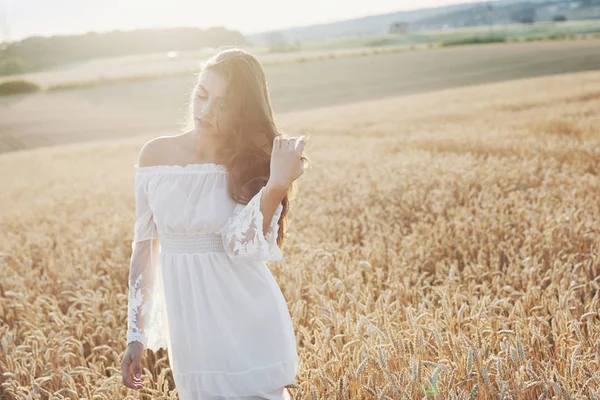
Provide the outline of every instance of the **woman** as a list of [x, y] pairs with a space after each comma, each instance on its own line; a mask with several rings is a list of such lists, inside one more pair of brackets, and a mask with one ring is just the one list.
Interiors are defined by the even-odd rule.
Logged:
[[281, 260], [284, 229], [293, 183], [303, 172], [306, 159], [302, 154], [307, 138], [282, 138], [275, 126], [264, 71], [255, 57], [243, 50], [229, 49], [216, 54], [204, 65], [192, 96], [190, 129], [180, 135], [159, 137], [148, 142], [141, 149], [135, 171], [136, 218], [130, 268], [127, 349], [121, 366], [124, 385], [135, 390], [141, 388], [141, 358], [143, 349], [167, 348], [172, 372], [180, 400], [215, 400], [290, 399], [285, 385], [294, 384], [298, 366], [295, 334], [284, 297], [272, 274], [264, 262]]

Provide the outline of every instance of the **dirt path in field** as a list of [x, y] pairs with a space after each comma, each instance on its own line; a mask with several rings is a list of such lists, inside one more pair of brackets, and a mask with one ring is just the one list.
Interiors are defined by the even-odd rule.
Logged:
[[[275, 65], [265, 67], [272, 99], [276, 114], [340, 104], [469, 85], [546, 75], [576, 72], [600, 69], [600, 40], [581, 41], [543, 42], [471, 46], [360, 57], [337, 58], [321, 61]], [[172, 134], [178, 131], [186, 113], [186, 105], [194, 78], [182, 76], [149, 81], [117, 84], [58, 92], [50, 92], [0, 98], [0, 153], [23, 149], [94, 140], [108, 140], [147, 133]]]

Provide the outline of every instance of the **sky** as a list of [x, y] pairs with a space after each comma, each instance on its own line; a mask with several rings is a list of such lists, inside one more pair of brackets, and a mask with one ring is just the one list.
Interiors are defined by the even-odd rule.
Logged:
[[139, 28], [192, 27], [207, 28], [213, 26], [221, 26], [247, 34], [298, 26], [323, 23], [389, 12], [434, 7], [451, 4], [476, 2], [481, 0], [313, 0], [214, 0], [210, 1], [198, 0], [0, 0], [0, 41], [19, 40], [27, 36], [38, 35], [46, 36], [82, 33], [93, 31], [103, 32], [113, 30], [131, 30]]

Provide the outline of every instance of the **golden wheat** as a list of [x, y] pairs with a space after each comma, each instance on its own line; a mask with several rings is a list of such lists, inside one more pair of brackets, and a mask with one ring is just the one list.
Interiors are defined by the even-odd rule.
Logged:
[[[291, 134], [311, 132], [311, 146], [306, 150], [312, 164], [299, 183], [297, 199], [292, 205], [284, 261], [269, 265], [288, 302], [301, 358], [298, 385], [289, 388], [294, 399], [469, 399], [597, 398], [600, 387], [598, 299], [600, 295], [599, 223], [600, 163], [600, 72], [590, 72], [450, 90], [281, 115], [278, 122]], [[0, 397], [4, 399], [104, 399], [131, 398], [173, 399], [177, 397], [165, 350], [145, 353], [146, 386], [142, 394], [123, 387], [119, 365], [125, 349], [127, 278], [133, 220], [133, 164], [146, 136], [109, 143], [89, 143], [0, 155], [0, 277]]]

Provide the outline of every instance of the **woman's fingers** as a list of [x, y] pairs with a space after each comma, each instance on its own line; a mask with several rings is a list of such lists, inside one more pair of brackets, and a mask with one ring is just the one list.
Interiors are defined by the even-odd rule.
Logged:
[[297, 143], [295, 147], [295, 150], [301, 154], [303, 151], [306, 144], [306, 140], [305, 136], [301, 136]]
[[273, 148], [277, 148], [286, 149], [299, 152], [300, 154], [303, 151], [307, 140], [305, 136], [301, 136], [300, 138], [293, 137], [287, 138], [283, 138], [280, 136], [275, 136], [273, 143]]
[[137, 390], [143, 388], [143, 378], [135, 378], [135, 373], [141, 371], [141, 362], [135, 359], [131, 355], [127, 355], [121, 365], [122, 373], [122, 379], [125, 386], [129, 388]]
[[142, 372], [141, 358], [135, 357], [133, 361], [133, 374], [134, 372], [133, 382], [138, 388], [141, 387], [143, 381], [141, 376]]

